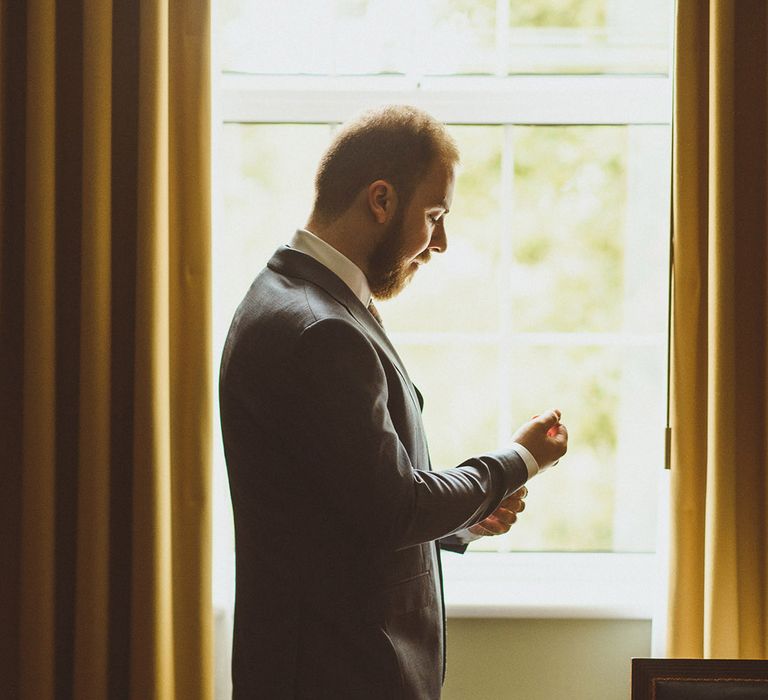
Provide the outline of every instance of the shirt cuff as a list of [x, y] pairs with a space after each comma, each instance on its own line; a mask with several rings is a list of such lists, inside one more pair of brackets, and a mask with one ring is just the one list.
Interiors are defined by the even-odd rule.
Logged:
[[525, 463], [528, 473], [528, 478], [530, 479], [538, 473], [540, 469], [540, 467], [537, 461], [530, 452], [530, 451], [521, 444], [516, 442], [513, 442], [510, 447], [515, 450]]
[[482, 537], [482, 535], [476, 534], [471, 532], [468, 527], [453, 534], [453, 538], [459, 543], [463, 545], [466, 545]]

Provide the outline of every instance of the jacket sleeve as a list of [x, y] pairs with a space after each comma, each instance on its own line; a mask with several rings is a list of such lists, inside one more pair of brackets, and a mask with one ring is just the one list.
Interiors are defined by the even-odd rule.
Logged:
[[388, 392], [384, 369], [377, 353], [367, 336], [351, 323], [335, 318], [318, 320], [304, 330], [297, 342], [295, 358], [297, 436], [303, 450], [313, 450], [314, 464], [302, 477], [327, 506], [330, 515], [340, 520], [339, 524], [363, 542], [398, 549], [448, 536], [487, 517], [505, 497], [520, 487], [527, 480], [527, 470], [521, 458], [513, 450], [470, 458], [456, 468], [435, 472], [414, 469], [393, 425], [387, 406]]

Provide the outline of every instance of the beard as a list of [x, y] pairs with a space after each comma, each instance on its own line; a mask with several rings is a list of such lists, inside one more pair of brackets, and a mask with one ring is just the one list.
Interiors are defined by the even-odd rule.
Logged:
[[[413, 259], [409, 259], [405, 252], [403, 222], [404, 217], [402, 209], [391, 223], [388, 230], [380, 243], [373, 252], [369, 264], [369, 276], [368, 280], [373, 297], [379, 300], [386, 300], [398, 295], [410, 281], [418, 268], [418, 264]], [[416, 258], [423, 264], [429, 260], [431, 253], [427, 250]]]

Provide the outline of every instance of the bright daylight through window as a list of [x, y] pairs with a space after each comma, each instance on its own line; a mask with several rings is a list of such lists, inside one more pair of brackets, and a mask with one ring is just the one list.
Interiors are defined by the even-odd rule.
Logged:
[[[271, 253], [307, 221], [316, 164], [335, 126], [366, 106], [404, 101], [424, 108], [446, 123], [460, 146], [462, 165], [453, 208], [447, 220], [448, 251], [423, 269], [400, 297], [379, 307], [389, 334], [426, 400], [424, 416], [434, 466], [450, 468], [466, 457], [506, 443], [512, 430], [540, 408], [561, 407], [570, 433], [570, 450], [560, 466], [531, 482], [526, 512], [507, 535], [477, 541], [472, 551], [646, 552], [655, 549], [657, 479], [664, 459], [670, 165], [669, 86], [671, 0], [258, 0], [221, 0], [217, 16], [218, 68], [215, 263], [215, 339], [216, 363], [234, 308]], [[229, 547], [226, 476], [219, 450], [217, 547]], [[217, 554], [217, 567], [232, 554]]]

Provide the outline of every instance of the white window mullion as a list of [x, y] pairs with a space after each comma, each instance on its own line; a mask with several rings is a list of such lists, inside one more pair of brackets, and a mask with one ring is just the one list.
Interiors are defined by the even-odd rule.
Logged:
[[220, 114], [224, 122], [263, 123], [320, 123], [341, 122], [363, 109], [387, 103], [411, 104], [424, 109], [446, 123], [479, 124], [669, 124], [671, 106], [669, 80], [666, 76], [550, 76], [423, 77], [417, 80], [406, 76], [330, 77], [225, 75], [221, 77]]
[[496, 19], [495, 30], [496, 68], [496, 75], [500, 77], [505, 77], [508, 72], [509, 20], [510, 20], [509, 5], [509, 0], [496, 0], [496, 11], [495, 15]]
[[[433, 331], [425, 332], [392, 332], [387, 335], [399, 343], [415, 345], [444, 344], [485, 345], [512, 341], [517, 346], [523, 347], [540, 346], [577, 347], [665, 348], [666, 344], [665, 334], [618, 332], [516, 332], [510, 322], [510, 330], [505, 336], [501, 330], [497, 332], [450, 331], [444, 332]], [[514, 310], [510, 309], [511, 318], [514, 318]]]
[[501, 164], [500, 203], [501, 208], [499, 233], [500, 237], [499, 286], [498, 290], [499, 302], [499, 328], [500, 332], [498, 397], [499, 409], [498, 439], [500, 446], [508, 441], [512, 428], [512, 409], [511, 386], [512, 360], [510, 356], [513, 331], [511, 300], [511, 292], [509, 278], [513, 260], [513, 228], [512, 224], [514, 204], [514, 127], [506, 124], [503, 128], [503, 140]]

